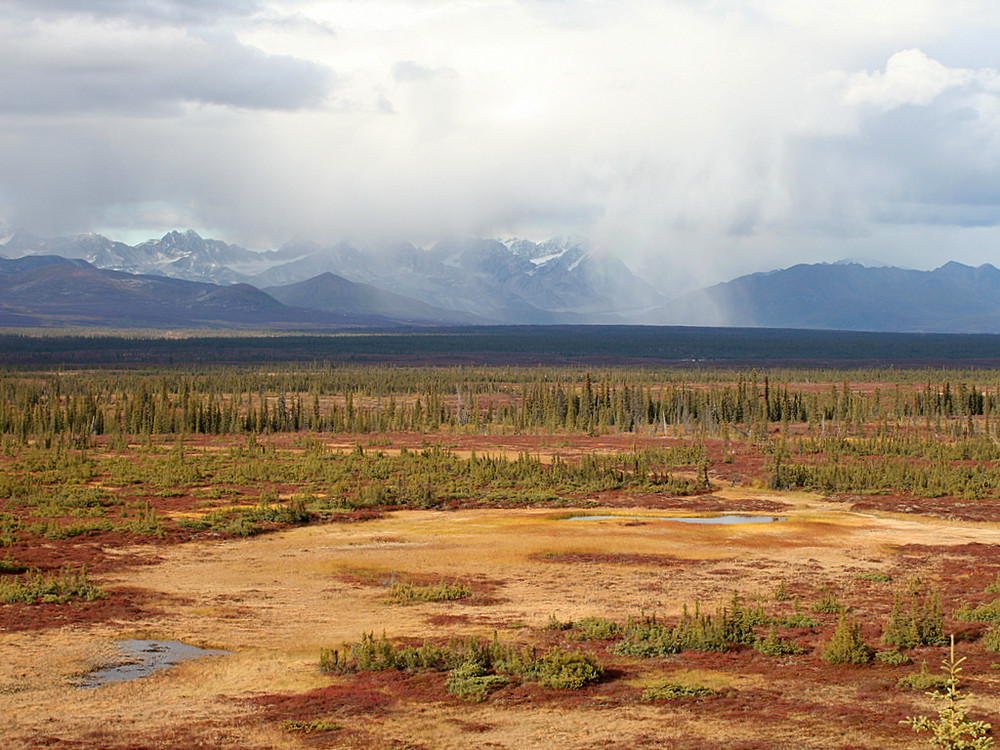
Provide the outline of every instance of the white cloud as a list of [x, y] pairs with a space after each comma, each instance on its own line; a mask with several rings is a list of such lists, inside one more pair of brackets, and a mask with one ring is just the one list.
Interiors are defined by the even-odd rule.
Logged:
[[987, 90], [1000, 91], [1000, 78], [995, 70], [976, 71], [950, 68], [929, 57], [920, 49], [910, 49], [893, 54], [888, 61], [884, 72], [880, 71], [857, 73], [849, 77], [843, 97], [844, 102], [849, 105], [871, 104], [886, 109], [908, 104], [927, 106], [943, 93], [954, 88], [978, 85]]
[[586, 0], [369, 0], [227, 2], [216, 7], [187, 0], [0, 2], [16, 20], [0, 33], [0, 107], [10, 115], [0, 125], [0, 203], [39, 232], [121, 226], [158, 233], [169, 216], [226, 233], [223, 239], [265, 246], [299, 235], [330, 242], [346, 237], [400, 237], [428, 243], [447, 233], [522, 235], [581, 234], [633, 261], [651, 255], [668, 276], [682, 265], [705, 281], [792, 262], [872, 255], [905, 263], [915, 223], [933, 226], [943, 255], [961, 250], [965, 230], [988, 234], [998, 213], [998, 86], [1000, 10], [984, 0], [849, 0], [841, 5], [804, 0]]

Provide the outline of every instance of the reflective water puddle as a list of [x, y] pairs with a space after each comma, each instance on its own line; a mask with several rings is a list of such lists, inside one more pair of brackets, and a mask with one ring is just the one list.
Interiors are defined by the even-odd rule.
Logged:
[[180, 662], [201, 657], [222, 655], [229, 652], [219, 650], [198, 648], [176, 641], [124, 640], [115, 643], [122, 653], [122, 663], [88, 673], [80, 680], [79, 687], [92, 688], [111, 683], [127, 681], [147, 676], [158, 670], [166, 669]]

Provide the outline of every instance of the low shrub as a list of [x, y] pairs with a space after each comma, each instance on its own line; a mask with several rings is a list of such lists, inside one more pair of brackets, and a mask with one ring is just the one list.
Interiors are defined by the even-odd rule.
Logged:
[[472, 588], [467, 584], [455, 582], [450, 583], [443, 580], [437, 584], [415, 584], [407, 582], [394, 582], [389, 589], [388, 598], [390, 602], [404, 603], [418, 601], [432, 602], [451, 601], [467, 598], [472, 595]]
[[843, 612], [839, 618], [837, 627], [830, 641], [822, 652], [822, 658], [832, 664], [866, 664], [872, 659], [872, 650], [861, 638], [856, 620]]
[[578, 689], [592, 682], [599, 680], [603, 675], [603, 668], [590, 656], [579, 651], [570, 652], [555, 646], [529, 666], [528, 673], [544, 687], [563, 689]]
[[305, 722], [293, 720], [287, 720], [282, 723], [282, 729], [287, 732], [299, 732], [307, 734], [318, 732], [327, 732], [338, 731], [343, 728], [337, 723], [327, 720], [317, 720]]
[[320, 654], [320, 668], [324, 671], [338, 673], [364, 672], [388, 670], [412, 671], [425, 670], [450, 672], [445, 686], [449, 692], [465, 699], [477, 701], [484, 700], [492, 690], [513, 678], [532, 680], [545, 687], [561, 689], [577, 689], [603, 677], [603, 668], [594, 658], [579, 651], [568, 651], [556, 645], [540, 656], [535, 649], [501, 643], [496, 636], [490, 641], [471, 639], [440, 645], [427, 642], [418, 647], [391, 644], [384, 635], [377, 639], [370, 633], [364, 635], [359, 643], [347, 645], [342, 649], [323, 649]]
[[46, 603], [63, 604], [75, 599], [90, 601], [106, 598], [107, 594], [100, 588], [90, 582], [85, 566], [76, 572], [67, 566], [57, 574], [45, 575], [36, 570], [29, 570], [23, 578], [9, 577], [0, 578], [0, 603], [4, 604], [23, 603], [27, 604]]
[[854, 576], [855, 580], [860, 580], [872, 582], [888, 582], [892, 580], [890, 575], [881, 571], [874, 571], [872, 572], [860, 573]]
[[307, 509], [303, 498], [294, 498], [286, 504], [275, 504], [269, 501], [268, 496], [256, 506], [248, 508], [220, 508], [197, 518], [184, 519], [178, 520], [178, 525], [197, 530], [208, 530], [227, 535], [246, 537], [257, 535], [263, 531], [262, 523], [273, 523], [289, 525], [299, 525], [307, 523], [312, 520], [312, 515]]
[[899, 679], [897, 683], [897, 687], [925, 692], [939, 690], [946, 687], [949, 679], [943, 674], [933, 674], [929, 672], [926, 661], [923, 661], [919, 672], [907, 675]]
[[673, 700], [682, 698], [701, 697], [711, 697], [719, 694], [718, 692], [710, 688], [697, 684], [688, 685], [674, 682], [665, 682], [658, 685], [647, 687], [642, 694], [642, 701], [649, 702], [664, 700]]
[[486, 666], [472, 658], [451, 671], [445, 684], [447, 692], [457, 697], [474, 702], [483, 702], [492, 690], [507, 683], [507, 678], [496, 674], [490, 674]]
[[838, 598], [834, 592], [827, 592], [821, 597], [819, 601], [813, 604], [811, 608], [815, 612], [821, 614], [834, 614], [842, 612], [844, 608], [839, 602]]
[[582, 640], [609, 640], [623, 633], [623, 626], [613, 621], [596, 617], [588, 617], [572, 624], [574, 631], [574, 636]]
[[761, 607], [746, 608], [735, 594], [728, 608], [719, 608], [714, 616], [701, 613], [697, 603], [693, 614], [689, 612], [686, 605], [677, 623], [672, 626], [659, 622], [655, 616], [645, 616], [638, 620], [629, 619], [623, 628], [624, 638], [611, 649], [612, 653], [631, 656], [648, 657], [664, 656], [685, 651], [722, 652], [731, 650], [742, 645], [753, 645], [757, 639], [753, 627], [768, 620]]
[[985, 632], [982, 637], [982, 643], [986, 651], [994, 653], [1000, 652], [1000, 627], [994, 625]]
[[964, 603], [954, 612], [953, 616], [955, 620], [970, 622], [995, 622], [1000, 621], [1000, 597], [991, 602], [985, 603], [976, 607], [971, 607]]
[[757, 639], [753, 644], [753, 648], [763, 655], [772, 656], [780, 656], [798, 654], [802, 653], [804, 649], [799, 645], [786, 639], [780, 638], [777, 634], [776, 628], [772, 625], [766, 637], [761, 639]]
[[886, 664], [896, 666], [904, 665], [912, 663], [911, 658], [907, 655], [902, 653], [895, 649], [877, 652], [874, 657], [878, 662]]
[[772, 618], [772, 623], [776, 626], [784, 628], [811, 628], [818, 627], [820, 623], [814, 620], [806, 614], [799, 612], [795, 612], [791, 614]]
[[571, 629], [574, 625], [573, 621], [561, 621], [554, 615], [550, 615], [548, 622], [545, 627], [550, 630], [562, 631]]
[[901, 594], [896, 594], [890, 615], [884, 626], [882, 643], [893, 648], [911, 648], [924, 645], [942, 645], [946, 642], [943, 625], [943, 618], [939, 596], [935, 591], [923, 597], [916, 593], [911, 593], [908, 607], [904, 607]]

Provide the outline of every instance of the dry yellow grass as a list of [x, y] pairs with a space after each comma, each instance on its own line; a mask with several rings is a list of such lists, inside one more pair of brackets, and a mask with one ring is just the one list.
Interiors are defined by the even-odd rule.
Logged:
[[[655, 519], [664, 512], [607, 510], [624, 518], [602, 521], [559, 521], [551, 510], [412, 511], [361, 524], [311, 526], [247, 540], [195, 543], [155, 549], [162, 563], [131, 568], [101, 584], [146, 589], [163, 612], [129, 625], [78, 626], [40, 632], [0, 634], [0, 701], [12, 747], [28, 736], [86, 743], [96, 728], [121, 738], [154, 738], [183, 726], [214, 747], [301, 747], [302, 736], [252, 720], [253, 710], [243, 699], [264, 693], [301, 693], [338, 680], [316, 670], [319, 651], [372, 631], [394, 637], [515, 633], [522, 626], [542, 628], [552, 615], [564, 621], [590, 616], [621, 618], [642, 611], [676, 612], [681, 602], [719, 602], [734, 592], [771, 591], [780, 579], [843, 580], [848, 567], [885, 565], [899, 544], [1000, 543], [1000, 529], [994, 526], [849, 514], [813, 495], [770, 495], [793, 506], [783, 523], [700, 527]], [[435, 750], [476, 747], [570, 749], [629, 746], [629, 738], [653, 738], [664, 746], [681, 735], [751, 740], [765, 730], [750, 721], [740, 726], [669, 706], [634, 704], [611, 711], [440, 702], [394, 709], [366, 728], [365, 742], [405, 742]], [[188, 663], [141, 680], [86, 691], [73, 686], [76, 676], [112, 658], [111, 642], [139, 634], [225, 649], [229, 655]], [[418, 603], [404, 606], [387, 603], [383, 583], [395, 578], [460, 579], [491, 591], [485, 603]], [[677, 676], [717, 687], [761, 686], [762, 678], [725, 672], [693, 673], [676, 666], [651, 667], [651, 678]], [[823, 747], [821, 726], [769, 726], [772, 746]], [[612, 555], [670, 556], [682, 562], [668, 567], [609, 560]], [[856, 726], [837, 740], [864, 746], [867, 729]], [[558, 563], [558, 555], [590, 555], [587, 564]], [[429, 623], [440, 614], [464, 615], [445, 625]], [[776, 689], [785, 677], [776, 674], [768, 683]]]

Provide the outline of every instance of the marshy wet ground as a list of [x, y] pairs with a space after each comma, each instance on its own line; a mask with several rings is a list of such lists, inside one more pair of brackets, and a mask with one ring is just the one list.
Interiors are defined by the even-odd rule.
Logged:
[[169, 668], [183, 661], [211, 656], [219, 656], [229, 652], [219, 650], [198, 648], [178, 641], [135, 640], [116, 641], [115, 645], [121, 652], [123, 662], [85, 674], [78, 686], [84, 688], [96, 688], [107, 684], [127, 681], [145, 677], [157, 671]]

